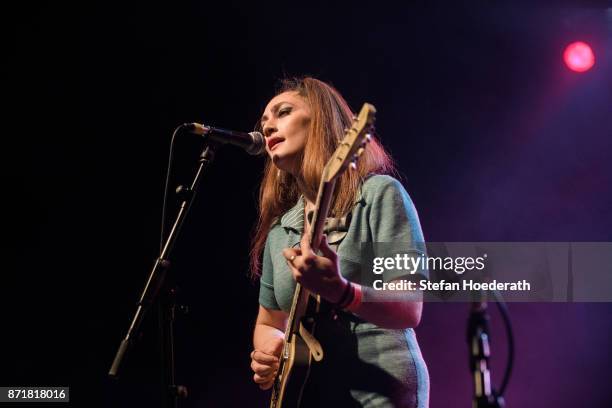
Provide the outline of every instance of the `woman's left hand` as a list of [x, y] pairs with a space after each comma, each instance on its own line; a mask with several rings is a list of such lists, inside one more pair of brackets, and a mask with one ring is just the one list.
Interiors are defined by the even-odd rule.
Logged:
[[308, 241], [309, 234], [305, 233], [302, 238], [299, 248], [287, 248], [283, 250], [283, 255], [286, 259], [294, 279], [307, 289], [312, 292], [320, 295], [328, 301], [337, 304], [349, 282], [340, 274], [339, 264], [337, 255], [328, 244], [326, 236], [324, 234], [321, 240], [320, 249], [322, 256], [315, 254]]

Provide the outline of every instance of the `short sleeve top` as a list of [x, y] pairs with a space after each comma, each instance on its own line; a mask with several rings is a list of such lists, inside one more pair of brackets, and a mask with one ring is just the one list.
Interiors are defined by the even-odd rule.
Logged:
[[[339, 244], [337, 251], [342, 275], [350, 281], [363, 284], [361, 265], [363, 261], [362, 252], [364, 243], [389, 243], [400, 244], [406, 252], [424, 253], [424, 239], [416, 209], [406, 190], [397, 179], [386, 175], [373, 175], [365, 180], [362, 185], [351, 214], [348, 230]], [[274, 223], [268, 235], [263, 253], [262, 274], [260, 281], [259, 303], [266, 308], [288, 312], [291, 306], [295, 285], [288, 266], [282, 254], [283, 249], [293, 247], [299, 244], [303, 232], [304, 220], [304, 204], [301, 198], [296, 204]], [[383, 272], [382, 279], [386, 282], [400, 278], [406, 273], [399, 270], [392, 270]], [[384, 251], [385, 246], [376, 246], [378, 252]], [[385, 256], [381, 252], [374, 256]], [[426, 276], [426, 271], [419, 272]]]

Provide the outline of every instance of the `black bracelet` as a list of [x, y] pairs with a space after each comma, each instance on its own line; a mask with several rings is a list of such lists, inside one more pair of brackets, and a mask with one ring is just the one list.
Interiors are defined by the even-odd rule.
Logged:
[[354, 284], [353, 286], [352, 282], [350, 285], [351, 289], [350, 295], [349, 296], [345, 303], [346, 304], [341, 305], [341, 308], [344, 309], [352, 303], [355, 297], [355, 295], [356, 289]]
[[342, 293], [342, 295], [334, 305], [339, 308], [341, 308], [340, 306], [345, 303], [351, 292], [351, 282], [347, 281], [347, 284]]
[[337, 302], [335, 306], [339, 309], [343, 309], [347, 306], [353, 301], [355, 294], [355, 289], [354, 285], [350, 282], [349, 281], [347, 287], [345, 290], [341, 299]]

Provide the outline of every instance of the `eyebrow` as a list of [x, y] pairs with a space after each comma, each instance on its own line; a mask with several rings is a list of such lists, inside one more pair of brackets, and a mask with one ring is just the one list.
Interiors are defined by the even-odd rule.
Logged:
[[[274, 113], [279, 109], [279, 108], [282, 104], [287, 103], [291, 104], [290, 102], [286, 101], [282, 101], [277, 103], [271, 108], [273, 114]], [[268, 119], [266, 115], [265, 114], [261, 116], [260, 122], [260, 126], [263, 127], [264, 122]]]

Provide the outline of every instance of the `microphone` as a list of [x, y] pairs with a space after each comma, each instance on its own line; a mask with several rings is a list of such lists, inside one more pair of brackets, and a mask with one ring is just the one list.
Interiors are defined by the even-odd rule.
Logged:
[[208, 126], [196, 123], [189, 123], [184, 125], [190, 132], [207, 138], [222, 144], [230, 144], [243, 148], [249, 155], [259, 155], [265, 152], [265, 143], [263, 135], [259, 132], [252, 132], [248, 133], [229, 130]]

